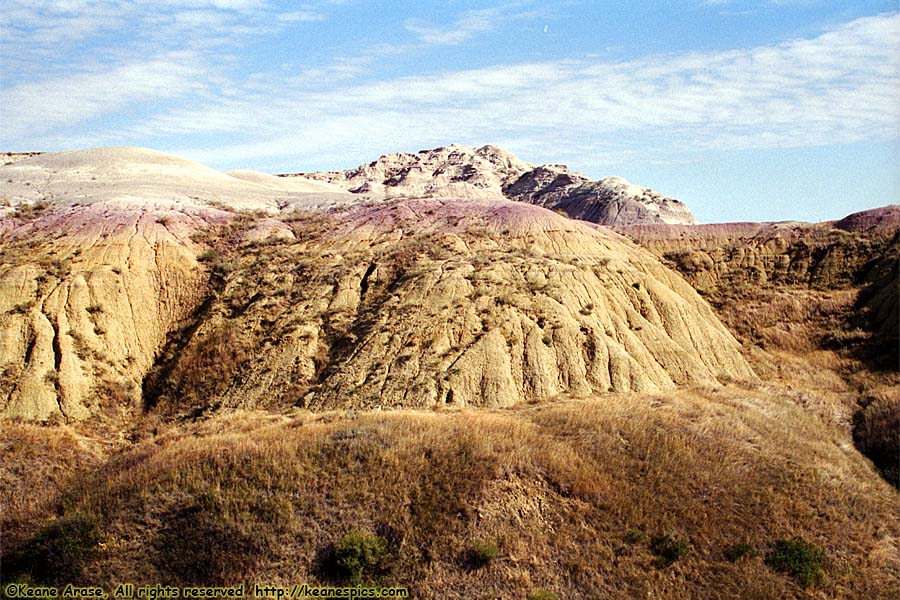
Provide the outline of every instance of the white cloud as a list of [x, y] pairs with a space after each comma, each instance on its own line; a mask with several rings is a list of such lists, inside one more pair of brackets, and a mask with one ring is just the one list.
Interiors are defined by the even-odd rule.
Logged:
[[312, 5], [294, 4], [291, 11], [283, 11], [267, 0], [6, 0], [0, 15], [0, 70], [7, 82], [48, 77], [48, 69], [72, 72], [92, 68], [114, 54], [118, 59], [129, 51], [133, 60], [173, 50], [209, 50], [239, 43], [249, 36], [256, 36], [304, 23], [324, 20], [327, 14]]
[[135, 103], [146, 103], [179, 96], [190, 91], [200, 91], [202, 84], [198, 83], [199, 71], [192, 56], [175, 54], [144, 62], [124, 65], [102, 72], [81, 74], [47, 81], [20, 84], [0, 91], [0, 120], [4, 124], [2, 138], [12, 145], [60, 127], [66, 127], [114, 112]]
[[247, 11], [265, 8], [269, 4], [264, 0], [136, 0], [140, 3], [154, 3], [165, 6], [174, 7], [203, 8], [209, 7], [210, 8], [235, 11]]
[[628, 62], [566, 61], [511, 65], [426, 76], [408, 77], [362, 85], [338, 85], [326, 90], [282, 87], [221, 105], [214, 104], [171, 112], [152, 121], [135, 133], [192, 131], [238, 135], [251, 122], [254, 140], [208, 151], [185, 149], [190, 154], [217, 163], [290, 155], [338, 156], [349, 148], [392, 149], [468, 140], [477, 143], [508, 139], [558, 155], [575, 146], [587, 157], [614, 144], [620, 153], [648, 147], [659, 156], [694, 150], [809, 146], [898, 136], [900, 67], [894, 51], [900, 30], [900, 14], [860, 19], [813, 38], [751, 49], [651, 57]]
[[[167, 106], [141, 120], [111, 131], [107, 137], [124, 141], [158, 139], [180, 153], [224, 167], [275, 158], [314, 156], [320, 161], [337, 161], [353, 155], [363, 160], [374, 152], [425, 147], [455, 141], [475, 144], [505, 141], [536, 156], [560, 157], [579, 155], [583, 161], [643, 153], [659, 159], [695, 150], [806, 146], [897, 137], [899, 68], [896, 48], [900, 33], [900, 13], [858, 19], [811, 38], [749, 49], [646, 57], [628, 62], [607, 62], [599, 58], [515, 64], [354, 84], [355, 76], [369, 68], [368, 59], [342, 61], [328, 67], [314, 67], [287, 78], [259, 74], [237, 81], [213, 81], [206, 62], [199, 59], [191, 65], [169, 59], [23, 85], [0, 91], [0, 108], [11, 127], [0, 131], [0, 146], [38, 147], [34, 140], [61, 139], [65, 127], [139, 103], [191, 94], [192, 100], [175, 109]], [[207, 148], [179, 141], [193, 138], [212, 139], [222, 136], [230, 142]], [[99, 136], [84, 135], [82, 145], [91, 145]]]
[[477, 34], [491, 31], [512, 19], [520, 18], [524, 13], [516, 12], [521, 8], [517, 5], [506, 5], [496, 7], [468, 10], [451, 25], [442, 27], [436, 25], [426, 20], [415, 18], [407, 19], [404, 24], [406, 30], [412, 33], [422, 42], [429, 45], [455, 45], [466, 41]]
[[322, 13], [312, 10], [299, 10], [278, 14], [276, 18], [281, 22], [312, 22], [325, 20], [326, 16]]

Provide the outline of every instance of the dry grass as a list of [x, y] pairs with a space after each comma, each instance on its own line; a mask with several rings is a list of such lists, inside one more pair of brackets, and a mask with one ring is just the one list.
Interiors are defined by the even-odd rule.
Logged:
[[84, 471], [99, 464], [103, 453], [98, 444], [86, 440], [66, 427], [41, 427], [13, 422], [6, 422], [0, 429], [0, 516], [0, 525], [4, 550], [16, 545], [33, 533], [38, 525], [48, 519], [56, 512], [60, 495], [68, 486], [71, 478], [75, 473]]
[[[387, 555], [375, 580], [409, 586], [416, 598], [520, 598], [541, 587], [567, 598], [622, 597], [833, 597], [890, 598], [900, 592], [900, 521], [895, 512], [897, 495], [844, 440], [843, 434], [785, 400], [742, 389], [717, 391], [684, 391], [664, 396], [613, 396], [500, 411], [387, 412], [351, 416], [298, 412], [289, 416], [236, 412], [162, 434], [118, 456], [65, 490], [59, 499], [65, 514], [85, 514], [102, 524], [104, 549], [85, 566], [83, 581], [104, 584], [122, 580], [139, 582], [336, 581], [328, 563], [335, 544], [349, 531], [367, 532], [387, 539]], [[806, 591], [794, 580], [767, 567], [759, 555], [730, 562], [728, 549], [741, 542], [764, 550], [771, 541], [801, 536], [824, 549], [829, 560], [825, 583]], [[650, 549], [650, 540], [666, 535], [688, 542], [688, 553], [664, 568]], [[497, 556], [484, 568], [471, 568], [471, 547], [482, 539], [497, 544]], [[647, 533], [643, 538], [627, 537], [634, 529]]]
[[807, 411], [845, 430], [858, 446], [882, 471], [889, 482], [896, 486], [900, 485], [897, 450], [900, 433], [896, 398], [900, 397], [900, 373], [866, 358], [879, 344], [872, 332], [859, 329], [859, 289], [817, 290], [799, 287], [762, 287], [742, 289], [710, 299], [723, 322], [744, 345], [746, 356], [756, 372], [774, 390], [785, 389], [785, 395]]

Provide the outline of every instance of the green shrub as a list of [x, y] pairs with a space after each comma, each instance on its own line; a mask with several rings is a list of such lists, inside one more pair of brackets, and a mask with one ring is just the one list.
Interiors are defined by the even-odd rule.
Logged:
[[469, 553], [469, 562], [476, 568], [480, 568], [488, 565], [495, 559], [498, 553], [498, 547], [492, 542], [476, 541], [472, 546]]
[[531, 592], [526, 596], [526, 600], [559, 600], [558, 594], [544, 589], [540, 589]]
[[51, 584], [66, 583], [76, 580], [80, 575], [84, 566], [98, 551], [101, 533], [94, 519], [84, 515], [77, 514], [59, 519], [42, 528], [26, 546], [11, 556], [8, 562], [4, 561], [4, 571], [22, 580], [30, 580], [40, 584]]
[[646, 535], [641, 529], [631, 528], [626, 531], [623, 536], [623, 541], [628, 544], [636, 544], [641, 542], [646, 539]]
[[210, 262], [219, 256], [219, 254], [216, 250], [212, 249], [208, 249], [203, 252], [197, 256], [197, 261], [202, 262]]
[[737, 543], [728, 547], [725, 552], [726, 558], [731, 562], [735, 562], [745, 556], [753, 557], [759, 555], [753, 545], [746, 543]]
[[367, 534], [356, 531], [350, 531], [344, 535], [335, 548], [334, 558], [338, 573], [356, 583], [361, 581], [364, 575], [371, 576], [380, 565], [387, 553], [387, 541], [381, 536]]
[[788, 574], [798, 579], [805, 588], [824, 580], [824, 572], [825, 554], [822, 549], [798, 536], [788, 540], [782, 539], [774, 542], [766, 556], [765, 563], [776, 571]]
[[687, 541], [676, 538], [669, 534], [663, 534], [653, 538], [650, 545], [650, 550], [657, 558], [657, 562], [662, 568], [670, 565], [688, 553], [688, 545]]

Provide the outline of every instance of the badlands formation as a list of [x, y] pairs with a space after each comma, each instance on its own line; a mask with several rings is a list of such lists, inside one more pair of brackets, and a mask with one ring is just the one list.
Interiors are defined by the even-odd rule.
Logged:
[[[31, 420], [81, 419], [110, 410], [136, 410], [158, 402], [202, 411], [219, 406], [295, 405], [320, 408], [461, 405], [506, 406], [565, 394], [668, 389], [680, 384], [754, 378], [735, 341], [693, 289], [654, 257], [614, 232], [556, 214], [541, 205], [587, 214], [656, 221], [672, 202], [619, 180], [597, 185], [555, 166], [553, 179], [495, 147], [471, 150], [454, 146], [418, 155], [390, 155], [354, 175], [276, 177], [247, 171], [223, 173], [163, 153], [131, 148], [109, 148], [31, 156], [0, 167], [7, 216], [2, 220], [3, 262], [0, 272], [0, 343], [3, 349], [0, 388], [3, 415]], [[211, 390], [196, 376], [198, 359], [221, 369]], [[424, 167], [445, 173], [426, 185], [421, 175]]]
[[[278, 176], [249, 171], [220, 172], [165, 153], [133, 148], [0, 155], [0, 579], [39, 585], [202, 585], [398, 585], [425, 599], [644, 598], [897, 598], [900, 593], [897, 433], [900, 429], [900, 376], [897, 369], [899, 208], [893, 205], [830, 222], [696, 225], [684, 204], [612, 176], [595, 182], [558, 165], [533, 166], [496, 147], [451, 146], [412, 154], [391, 154], [353, 170]], [[772, 558], [785, 546], [796, 552], [789, 567]]]
[[569, 217], [605, 225], [623, 225], [643, 223], [692, 224], [695, 220], [687, 207], [681, 202], [617, 177], [608, 177], [595, 182], [563, 165], [548, 165], [538, 166], [522, 161], [503, 149], [490, 145], [475, 149], [455, 144], [447, 147], [421, 151], [415, 154], [397, 153], [382, 156], [377, 160], [350, 170], [297, 175], [331, 183], [355, 193], [375, 193], [389, 197], [503, 198], [533, 204], [561, 212]]

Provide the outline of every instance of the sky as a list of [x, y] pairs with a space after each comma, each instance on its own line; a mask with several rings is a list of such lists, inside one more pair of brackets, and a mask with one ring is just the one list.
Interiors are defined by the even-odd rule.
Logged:
[[143, 146], [177, 154], [219, 169], [247, 168], [276, 173], [349, 168], [391, 152], [412, 151], [458, 143], [474, 146], [496, 144], [535, 164], [564, 164], [595, 179], [614, 174], [686, 202], [700, 222], [834, 219], [859, 210], [900, 202], [900, 3], [896, 0], [827, 0], [535, 1], [423, 1], [368, 2], [360, 0], [4, 0], [0, 18], [0, 151], [55, 151], [98, 146]]

